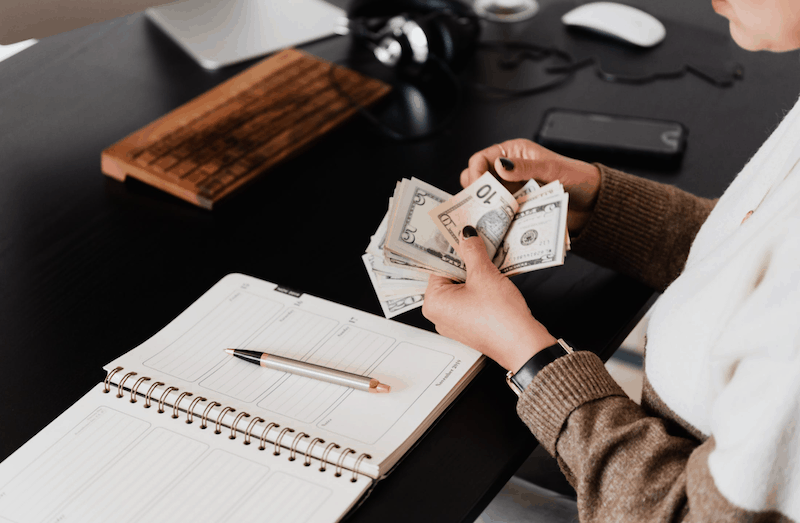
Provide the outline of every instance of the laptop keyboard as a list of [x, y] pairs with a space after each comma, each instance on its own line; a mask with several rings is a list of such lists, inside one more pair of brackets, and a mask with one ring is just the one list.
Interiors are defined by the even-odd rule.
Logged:
[[360, 105], [369, 105], [387, 93], [389, 86], [340, 66], [331, 72], [331, 64], [291, 48], [276, 54], [191, 101], [103, 152], [103, 172], [120, 180], [129, 175], [211, 210], [213, 204], [343, 122], [355, 113], [352, 103], [336, 89], [329, 75], [333, 73], [339, 88]]

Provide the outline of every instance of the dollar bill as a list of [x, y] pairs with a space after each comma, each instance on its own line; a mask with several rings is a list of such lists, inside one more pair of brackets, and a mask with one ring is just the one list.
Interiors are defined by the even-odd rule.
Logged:
[[365, 266], [370, 279], [376, 292], [377, 297], [383, 313], [386, 318], [391, 318], [400, 314], [416, 308], [421, 307], [424, 301], [424, 292], [410, 292], [406, 294], [392, 295], [388, 296], [380, 290], [380, 287], [373, 269], [373, 264], [376, 260], [375, 256], [366, 252], [362, 257]]
[[428, 212], [451, 197], [451, 195], [415, 178], [401, 182], [393, 197], [393, 206], [388, 223], [384, 250], [391, 254], [386, 258], [392, 263], [401, 263], [408, 259], [409, 264], [434, 274], [439, 274], [460, 281], [465, 281], [466, 275], [465, 265], [445, 238], [430, 219]]
[[494, 256], [504, 237], [519, 206], [514, 197], [491, 173], [488, 172], [456, 195], [429, 211], [429, 216], [454, 249], [458, 249], [460, 238], [459, 234], [466, 225], [474, 226], [484, 243], [491, 258]]
[[393, 210], [392, 203], [394, 198], [390, 198], [389, 203], [390, 207], [380, 224], [376, 233], [372, 236], [368, 245], [365, 251], [382, 259], [387, 269], [391, 269], [393, 274], [403, 274], [407, 277], [413, 277], [421, 272], [425, 273], [424, 278], [426, 282], [428, 275], [432, 272], [429, 268], [414, 262], [405, 257], [399, 256], [385, 250], [384, 247], [388, 230], [389, 220]]
[[540, 187], [538, 183], [533, 179], [529, 179], [523, 187], [513, 194], [513, 196], [518, 203], [522, 203], [521, 198], [527, 200], [526, 196], [536, 190]]
[[366, 253], [373, 257], [369, 259], [372, 271], [375, 276], [379, 289], [386, 295], [397, 294], [396, 290], [407, 294], [412, 291], [417, 292], [423, 292], [427, 285], [429, 275], [421, 272], [404, 269], [399, 270], [386, 264], [383, 258]]
[[[557, 180], [540, 187], [534, 180], [530, 180], [524, 187], [514, 194], [517, 203], [522, 204], [532, 199], [545, 198], [557, 194], [564, 194], [563, 184]], [[568, 251], [571, 249], [571, 241], [568, 230], [565, 229], [565, 250]]]
[[566, 225], [568, 194], [564, 193], [544, 198], [530, 200], [522, 205], [516, 213], [500, 248], [492, 260], [502, 274], [509, 276], [563, 264], [565, 253], [564, 233]]
[[501, 272], [510, 276], [557, 265], [563, 263], [569, 239], [566, 229], [566, 215], [568, 196], [558, 181], [540, 187], [532, 179], [519, 191], [512, 195], [489, 173], [455, 197], [415, 178], [404, 179], [397, 183], [387, 211], [370, 240], [362, 258], [384, 315], [389, 318], [422, 306], [430, 275], [434, 273], [462, 283], [466, 276], [464, 263], [456, 253], [460, 232], [466, 224], [475, 226]]
[[514, 195], [518, 204], [522, 204], [530, 200], [545, 198], [558, 194], [563, 194], [564, 192], [563, 185], [557, 180], [543, 186], [534, 188], [532, 187], [526, 190], [527, 184], [518, 192]]

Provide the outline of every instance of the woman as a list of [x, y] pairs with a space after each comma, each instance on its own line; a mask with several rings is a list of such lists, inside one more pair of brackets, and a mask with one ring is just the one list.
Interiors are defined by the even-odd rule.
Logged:
[[[569, 223], [573, 252], [633, 276], [664, 292], [653, 310], [647, 333], [646, 375], [641, 408], [625, 396], [595, 355], [589, 352], [565, 353], [544, 325], [534, 319], [518, 289], [494, 268], [473, 228], [465, 228], [460, 253], [469, 270], [466, 284], [454, 284], [442, 277], [431, 277], [422, 311], [439, 332], [483, 352], [512, 373], [526, 374], [517, 412], [575, 487], [581, 521], [739, 521], [800, 521], [800, 164], [800, 103], [789, 114], [718, 201], [703, 200], [671, 187], [557, 155], [525, 140], [511, 140], [474, 154], [460, 180], [466, 186], [489, 169], [508, 182], [561, 180], [570, 195]], [[730, 31], [736, 43], [747, 49], [781, 51], [800, 48], [800, 0], [713, 0], [713, 9], [730, 20]]]

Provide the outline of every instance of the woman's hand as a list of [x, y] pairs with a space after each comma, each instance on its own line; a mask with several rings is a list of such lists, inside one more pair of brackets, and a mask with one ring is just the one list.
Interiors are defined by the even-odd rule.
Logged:
[[468, 226], [463, 230], [459, 253], [467, 268], [467, 283], [455, 284], [446, 278], [434, 275], [430, 277], [422, 309], [423, 315], [432, 322], [439, 333], [476, 349], [494, 360], [507, 370], [516, 371], [538, 351], [556, 343], [556, 339], [532, 316], [524, 298], [515, 285], [492, 264], [483, 242], [473, 227]]
[[461, 174], [461, 186], [466, 187], [488, 171], [498, 176], [512, 193], [519, 189], [528, 180], [533, 178], [542, 184], [560, 180], [569, 195], [569, 204], [567, 226], [571, 235], [576, 236], [582, 231], [592, 213], [599, 189], [600, 181], [600, 171], [593, 165], [557, 154], [529, 140], [515, 139], [496, 144], [476, 153], [470, 158], [468, 166]]

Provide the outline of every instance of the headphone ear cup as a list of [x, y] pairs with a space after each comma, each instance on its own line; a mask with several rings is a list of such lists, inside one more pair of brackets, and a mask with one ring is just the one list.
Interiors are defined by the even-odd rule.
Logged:
[[430, 54], [434, 55], [448, 64], [452, 63], [455, 53], [455, 44], [453, 36], [448, 27], [447, 20], [447, 16], [442, 13], [432, 13], [415, 19], [424, 33], [427, 41], [428, 50]]
[[459, 16], [447, 11], [434, 13], [420, 24], [428, 39], [428, 45], [431, 53], [447, 63], [455, 70], [463, 67], [476, 48], [480, 28], [476, 18]]
[[[411, 21], [423, 31], [425, 37], [422, 41], [423, 55], [431, 54], [455, 69], [462, 68], [475, 49], [480, 29], [478, 18], [470, 6], [458, 0], [354, 0], [348, 12], [350, 31], [353, 37], [374, 50], [377, 46], [381, 46], [382, 39], [379, 35], [398, 30], [388, 31], [392, 19], [399, 16]], [[420, 72], [424, 64], [414, 62], [411, 57], [413, 48], [420, 42], [403, 28], [404, 35], [398, 38], [394, 46], [401, 50], [397, 52], [398, 60], [386, 61], [380, 60], [388, 65], [402, 67], [412, 74]]]

